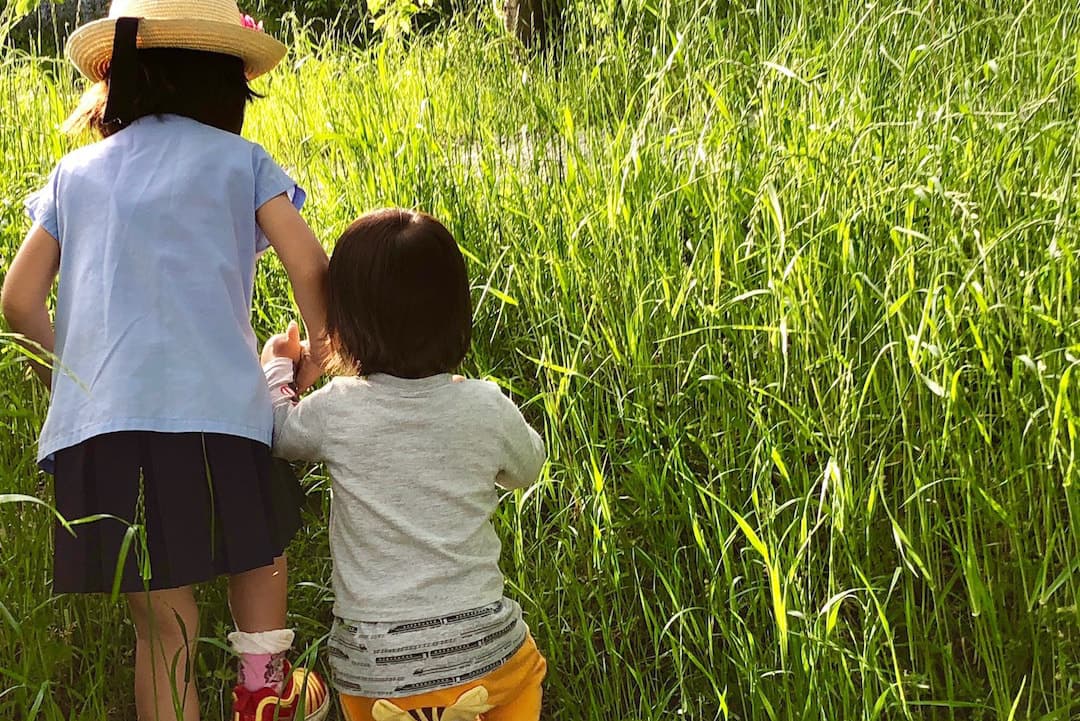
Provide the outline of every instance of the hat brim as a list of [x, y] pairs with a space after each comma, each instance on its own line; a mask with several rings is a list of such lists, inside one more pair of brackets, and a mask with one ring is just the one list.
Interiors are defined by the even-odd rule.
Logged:
[[[239, 57], [244, 61], [247, 78], [252, 79], [272, 70], [286, 54], [287, 48], [279, 41], [261, 31], [221, 22], [195, 19], [148, 19], [140, 19], [137, 43], [138, 48], [177, 48], [220, 53]], [[71, 35], [66, 46], [66, 55], [85, 77], [96, 82], [106, 77], [111, 59], [116, 19], [108, 18], [86, 24]]]

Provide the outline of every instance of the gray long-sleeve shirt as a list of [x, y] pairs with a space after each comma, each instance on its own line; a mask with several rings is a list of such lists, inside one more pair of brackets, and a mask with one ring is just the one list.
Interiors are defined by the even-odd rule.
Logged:
[[403, 379], [379, 373], [366, 378], [339, 377], [294, 405], [280, 388], [292, 380], [290, 362], [278, 360], [265, 367], [275, 400], [274, 453], [289, 460], [324, 461], [332, 480], [330, 539], [334, 565], [335, 616], [367, 622], [422, 619], [496, 603], [502, 598], [503, 578], [498, 566], [500, 542], [489, 519], [498, 502], [496, 483], [506, 488], [522, 488], [536, 482], [545, 459], [544, 442], [495, 384], [476, 380], [454, 382], [449, 374], [419, 379]]

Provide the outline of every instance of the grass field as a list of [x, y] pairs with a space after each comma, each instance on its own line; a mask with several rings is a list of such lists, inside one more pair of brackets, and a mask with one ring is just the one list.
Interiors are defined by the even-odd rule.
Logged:
[[[506, 577], [550, 663], [546, 719], [583, 719], [1036, 719], [1080, 718], [1080, 231], [1076, 187], [1080, 179], [1080, 9], [1072, 3], [941, 0], [914, 2], [599, 1], [553, 56], [525, 56], [491, 26], [465, 20], [410, 44], [355, 51], [298, 34], [286, 67], [257, 86], [269, 96], [252, 109], [244, 134], [266, 146], [311, 192], [306, 217], [328, 246], [357, 213], [389, 203], [424, 208], [445, 220], [471, 259], [477, 329], [467, 374], [498, 379], [546, 436], [551, 462], [537, 488], [507, 497], [495, 521], [504, 541]], [[0, 503], [0, 719], [131, 719], [132, 632], [121, 607], [105, 598], [50, 597], [50, 514], [38, 504]], [[0, 273], [27, 229], [20, 202], [72, 143], [54, 130], [78, 93], [71, 69], [56, 61], [9, 55], [0, 64]], [[47, 403], [9, 344], [0, 353], [0, 491], [51, 499], [51, 485], [33, 466], [34, 442]], [[303, 645], [314, 654], [330, 619], [326, 516], [315, 514], [292, 548], [291, 611]], [[255, 326], [262, 337], [294, 316], [281, 266], [268, 258], [258, 276]], [[226, 651], [207, 642], [199, 656], [206, 719], [223, 718], [232, 665]], [[222, 583], [202, 590], [204, 636], [221, 640], [229, 624]], [[308, 477], [314, 507], [327, 508], [325, 478]]]

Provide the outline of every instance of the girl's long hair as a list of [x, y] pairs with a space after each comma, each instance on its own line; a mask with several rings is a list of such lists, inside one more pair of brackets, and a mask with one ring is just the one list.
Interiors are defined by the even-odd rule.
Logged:
[[67, 133], [93, 132], [103, 138], [116, 133], [141, 117], [164, 114], [181, 115], [237, 135], [241, 132], [247, 103], [260, 96], [249, 87], [241, 58], [222, 54], [184, 49], [156, 48], [138, 50], [138, 71], [134, 97], [129, 99], [130, 117], [122, 122], [105, 123], [104, 117], [109, 91], [108, 79], [95, 83], [85, 92], [76, 108], [61, 127]]

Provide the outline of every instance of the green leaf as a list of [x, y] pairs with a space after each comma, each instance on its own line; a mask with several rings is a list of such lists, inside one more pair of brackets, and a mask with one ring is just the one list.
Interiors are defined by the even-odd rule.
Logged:
[[778, 450], [774, 447], [771, 451], [771, 458], [772, 460], [784, 479], [790, 481], [790, 475], [786, 466], [780, 455]]
[[725, 507], [737, 523], [752, 547], [760, 554], [767, 564], [771, 561], [769, 551], [756, 532], [744, 518], [733, 509], [725, 505]]
[[35, 497], [22, 494], [0, 494], [0, 505], [11, 503], [29, 503], [41, 506], [49, 510], [66, 529], [70, 530], [70, 525], [64, 517], [54, 508], [45, 502]]
[[40, 686], [34, 701], [26, 717], [26, 721], [32, 721], [37, 717], [43, 702], [50, 683], [49, 681], [43, 681]]
[[129, 526], [125, 533], [117, 559], [111, 593], [111, 598], [115, 602], [119, 596], [124, 566], [128, 554], [132, 543], [138, 530], [138, 525], [132, 525]]
[[15, 7], [15, 12], [16, 16], [24, 16], [28, 14], [38, 6], [40, 0], [17, 0]]

